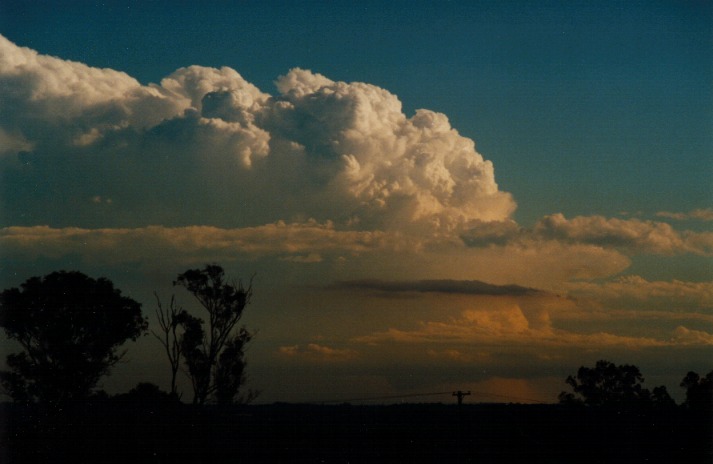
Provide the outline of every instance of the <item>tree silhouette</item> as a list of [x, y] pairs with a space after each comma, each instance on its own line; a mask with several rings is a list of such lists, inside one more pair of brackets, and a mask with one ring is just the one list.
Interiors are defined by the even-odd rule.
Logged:
[[155, 330], [151, 331], [163, 346], [170, 364], [171, 374], [171, 395], [180, 398], [177, 388], [177, 377], [180, 367], [180, 363], [182, 355], [182, 345], [181, 340], [183, 329], [183, 322], [188, 316], [187, 312], [179, 307], [175, 301], [175, 296], [172, 296], [168, 307], [166, 309], [162, 304], [158, 294], [154, 293], [157, 305], [156, 312], [157, 320], [160, 328], [160, 332]]
[[128, 340], [136, 340], [147, 328], [147, 321], [141, 316], [141, 304], [125, 296], [106, 278], [94, 279], [79, 272], [57, 271], [43, 277], [31, 277], [18, 288], [5, 289], [0, 295], [0, 323], [9, 338], [18, 342], [24, 351], [7, 355], [7, 364], [11, 370], [0, 373], [0, 383], [16, 402], [37, 402], [56, 410], [68, 407], [87, 398], [97, 383], [122, 357], [119, 347]]
[[245, 368], [244, 347], [252, 339], [252, 334], [243, 327], [234, 331], [252, 295], [252, 282], [245, 288], [241, 282], [231, 283], [226, 281], [223, 268], [214, 264], [201, 269], [192, 269], [180, 274], [174, 284], [183, 287], [193, 295], [207, 313], [208, 323], [204, 328], [204, 321], [183, 311], [177, 312], [174, 317], [183, 328], [183, 333], [180, 337], [180, 348], [194, 391], [194, 404], [203, 404], [210, 399], [221, 403], [231, 403], [237, 400], [240, 388], [245, 383]]
[[713, 370], [702, 378], [697, 372], [689, 371], [679, 386], [686, 388], [686, 398], [684, 405], [690, 409], [700, 411], [713, 412]]
[[146, 410], [150, 410], [159, 411], [163, 408], [178, 405], [178, 398], [171, 393], [162, 391], [157, 385], [147, 382], [140, 382], [127, 393], [117, 395], [109, 399], [110, 402], [117, 404], [127, 409], [127, 412], [140, 412]]
[[653, 400], [651, 392], [642, 386], [644, 379], [638, 368], [632, 365], [617, 365], [605, 360], [599, 360], [594, 368], [580, 367], [577, 372], [576, 376], [567, 376], [566, 383], [572, 387], [574, 393], [563, 392], [558, 396], [561, 403], [577, 403], [597, 407], [608, 406], [627, 407], [635, 405], [651, 405], [655, 403], [663, 406], [673, 401], [664, 387], [656, 387]]
[[658, 409], [671, 409], [677, 407], [676, 403], [669, 393], [665, 386], [661, 385], [656, 387], [652, 389], [651, 396], [652, 406]]

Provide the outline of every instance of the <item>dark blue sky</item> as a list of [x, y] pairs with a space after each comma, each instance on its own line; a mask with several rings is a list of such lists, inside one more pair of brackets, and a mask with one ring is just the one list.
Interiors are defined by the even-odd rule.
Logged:
[[710, 1], [504, 2], [206, 2], [149, 1], [135, 2], [10, 2], [0, 4], [0, 32], [13, 42], [51, 55], [126, 72], [143, 83], [156, 82], [178, 68], [193, 64], [232, 67], [265, 92], [275, 93], [273, 81], [293, 67], [307, 68], [336, 80], [368, 82], [385, 88], [400, 97], [407, 115], [422, 107], [445, 113], [459, 132], [474, 139], [480, 152], [495, 163], [496, 178], [502, 189], [513, 193], [519, 206], [516, 216], [525, 225], [549, 213], [615, 215], [622, 211], [651, 213], [662, 210], [684, 210], [707, 207], [712, 199], [713, 156], [713, 5]]

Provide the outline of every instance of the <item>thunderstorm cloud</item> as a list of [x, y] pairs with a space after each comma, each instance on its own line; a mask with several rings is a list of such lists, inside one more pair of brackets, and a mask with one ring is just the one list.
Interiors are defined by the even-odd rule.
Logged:
[[[142, 227], [153, 224], [176, 225], [199, 224], [240, 227], [311, 218], [357, 229], [415, 229], [441, 233], [463, 229], [469, 222], [504, 220], [515, 210], [515, 201], [495, 183], [493, 165], [477, 152], [473, 141], [458, 134], [443, 114], [421, 109], [409, 118], [396, 96], [379, 87], [362, 83], [336, 82], [308, 70], [294, 69], [277, 79], [278, 96], [264, 93], [228, 67], [218, 69], [193, 66], [179, 69], [156, 84], [143, 85], [124, 73], [44, 56], [0, 38], [0, 86], [3, 90], [0, 117], [2, 148], [3, 223], [19, 225]], [[60, 213], [69, 206], [75, 211], [70, 218]]]

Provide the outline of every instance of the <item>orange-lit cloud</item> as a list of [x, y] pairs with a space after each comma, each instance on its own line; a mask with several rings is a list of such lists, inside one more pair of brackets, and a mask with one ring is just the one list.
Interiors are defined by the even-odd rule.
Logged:
[[600, 307], [606, 307], [610, 309], [618, 309], [635, 307], [642, 311], [657, 310], [681, 313], [691, 311], [711, 314], [713, 310], [713, 282], [689, 282], [677, 280], [667, 281], [649, 281], [639, 276], [631, 275], [620, 277], [610, 281], [597, 283], [593, 282], [572, 282], [562, 285], [570, 295], [591, 302], [595, 302]]
[[302, 361], [322, 363], [320, 362], [344, 362], [357, 359], [359, 355], [357, 351], [352, 349], [344, 349], [331, 347], [314, 343], [310, 343], [303, 347], [299, 345], [281, 346], [278, 349], [278, 353], [282, 356]]
[[660, 347], [670, 345], [671, 341], [645, 337], [637, 337], [604, 332], [590, 333], [578, 333], [555, 329], [546, 325], [536, 329], [531, 327], [527, 319], [519, 308], [512, 308], [507, 311], [490, 312], [485, 310], [464, 311], [460, 318], [455, 318], [444, 321], [424, 321], [419, 323], [418, 328], [412, 330], [395, 328], [356, 338], [356, 342], [368, 344], [395, 343], [426, 344], [458, 344], [474, 346], [487, 346], [496, 351], [519, 346], [553, 348], [576, 347], [580, 348], [609, 347], [613, 346], [631, 348]]

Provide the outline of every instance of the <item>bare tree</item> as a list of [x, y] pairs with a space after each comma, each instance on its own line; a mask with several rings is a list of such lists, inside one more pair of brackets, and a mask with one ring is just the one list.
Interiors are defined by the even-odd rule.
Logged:
[[183, 327], [182, 321], [185, 320], [186, 312], [179, 306], [175, 303], [175, 295], [172, 295], [168, 308], [164, 308], [157, 293], [153, 292], [157, 302], [156, 314], [158, 323], [160, 328], [160, 332], [151, 329], [152, 334], [157, 338], [164, 348], [170, 365], [171, 373], [171, 389], [170, 393], [180, 399], [177, 389], [177, 379], [182, 353], [182, 345], [181, 341], [182, 337]]

